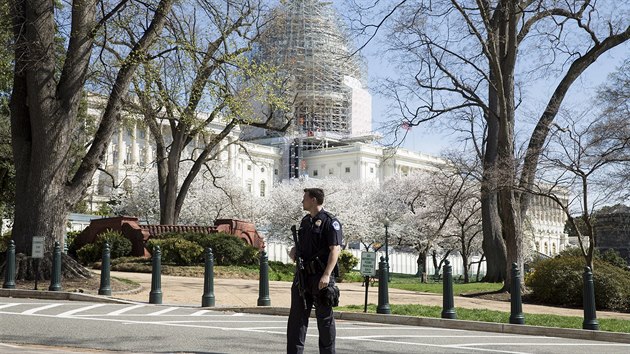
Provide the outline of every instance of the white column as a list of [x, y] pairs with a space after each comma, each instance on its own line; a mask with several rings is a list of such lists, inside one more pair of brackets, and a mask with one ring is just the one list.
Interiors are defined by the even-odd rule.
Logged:
[[124, 128], [120, 126], [118, 133], [118, 155], [117, 157], [118, 159], [117, 164], [120, 168], [123, 164], [124, 160], [126, 156], [126, 145], [124, 141]]
[[149, 164], [152, 163], [153, 159], [152, 148], [153, 146], [151, 142], [154, 140], [151, 137], [151, 133], [149, 128], [147, 124], [147, 126], [145, 129], [145, 139], [144, 143], [145, 149], [144, 154], [145, 152], [145, 164]]
[[137, 136], [137, 123], [134, 121], [132, 129], [131, 144], [132, 151], [131, 154], [131, 163], [135, 165], [137, 165], [139, 161], [139, 146]]

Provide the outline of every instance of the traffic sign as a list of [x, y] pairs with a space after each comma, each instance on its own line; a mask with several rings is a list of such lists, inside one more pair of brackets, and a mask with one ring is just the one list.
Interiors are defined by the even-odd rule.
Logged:
[[361, 252], [361, 258], [360, 273], [364, 276], [374, 276], [376, 273], [376, 252]]
[[43, 258], [44, 256], [44, 243], [45, 237], [41, 236], [34, 236], [32, 242], [32, 258]]

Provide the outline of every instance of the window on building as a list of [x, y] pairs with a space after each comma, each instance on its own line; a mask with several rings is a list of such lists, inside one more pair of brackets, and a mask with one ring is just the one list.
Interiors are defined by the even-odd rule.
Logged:
[[252, 170], [252, 166], [248, 164], [247, 166], [247, 170], [250, 171]]
[[261, 180], [260, 183], [260, 195], [261, 197], [265, 197], [266, 191], [266, 184], [264, 180]]
[[544, 245], [544, 254], [548, 255], [549, 254], [549, 250], [547, 242], [545, 242]]
[[370, 167], [370, 173], [374, 173], [374, 168], [372, 167]]
[[333, 175], [334, 173], [334, 169], [332, 168], [330, 168], [328, 173], [330, 174], [328, 175]]
[[345, 167], [345, 173], [350, 173], [350, 167]]
[[246, 189], [248, 193], [252, 193], [252, 185], [251, 183], [247, 183], [246, 188]]
[[556, 244], [554, 243], [552, 243], [552, 254], [556, 254]]
[[259, 170], [263, 173], [265, 172], [265, 168], [263, 167]]
[[274, 175], [276, 175], [277, 176], [279, 172], [278, 169], [274, 169]]
[[318, 170], [313, 170], [313, 176], [318, 176]]

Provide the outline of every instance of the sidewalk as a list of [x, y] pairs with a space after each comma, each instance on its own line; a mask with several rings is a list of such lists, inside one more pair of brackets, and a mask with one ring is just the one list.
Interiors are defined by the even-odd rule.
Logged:
[[[214, 278], [214, 291], [216, 307], [251, 307], [256, 306], [259, 293], [258, 280], [240, 279], [220, 279]], [[162, 276], [161, 281], [163, 304], [200, 306], [203, 293], [203, 279], [186, 277]], [[409, 291], [389, 288], [389, 304], [416, 304], [442, 307], [442, 295]], [[128, 279], [141, 284], [142, 290], [136, 293], [118, 294], [114, 293], [112, 297], [133, 301], [148, 302], [151, 285], [151, 274], [143, 273], [111, 272], [112, 277]], [[488, 309], [506, 312], [510, 312], [510, 302], [504, 302], [456, 296], [454, 300], [455, 307], [474, 309]], [[353, 305], [363, 305], [365, 300], [365, 288], [359, 283], [338, 283], [341, 293], [340, 306]], [[272, 307], [290, 307], [290, 282], [270, 281], [269, 288], [269, 294]], [[552, 314], [569, 316], [584, 317], [583, 309], [572, 309], [537, 305], [523, 304], [523, 312], [533, 314]], [[601, 311], [597, 311], [597, 317], [630, 320], [630, 314]], [[368, 303], [378, 304], [378, 287], [370, 287], [368, 293]]]

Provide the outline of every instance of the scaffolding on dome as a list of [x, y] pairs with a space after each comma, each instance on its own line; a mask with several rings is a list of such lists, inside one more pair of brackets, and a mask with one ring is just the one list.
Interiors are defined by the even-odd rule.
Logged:
[[296, 127], [306, 134], [321, 131], [350, 134], [351, 108], [348, 86], [344, 82], [345, 75], [363, 82], [362, 65], [356, 56], [351, 56], [350, 46], [341, 21], [330, 3], [317, 0], [295, 0], [275, 10], [269, 29], [265, 31], [260, 43], [261, 59], [289, 71], [294, 80], [296, 98], [295, 109]]
[[[343, 24], [330, 2], [315, 0], [293, 0], [273, 10], [269, 26], [262, 35], [257, 56], [261, 61], [274, 65], [287, 73], [292, 79], [292, 92], [295, 98], [293, 109], [294, 125], [283, 135], [288, 143], [289, 177], [297, 177], [302, 175], [305, 169], [304, 162], [301, 158], [301, 151], [340, 145], [347, 139], [357, 139], [356, 132], [360, 130], [371, 131], [371, 115], [367, 118], [368, 124], [353, 116], [353, 94], [355, 89], [362, 89], [365, 85], [365, 65], [358, 55], [352, 55], [353, 51]], [[264, 135], [272, 136], [277, 133], [267, 131]], [[301, 172], [295, 172], [298, 167]]]

